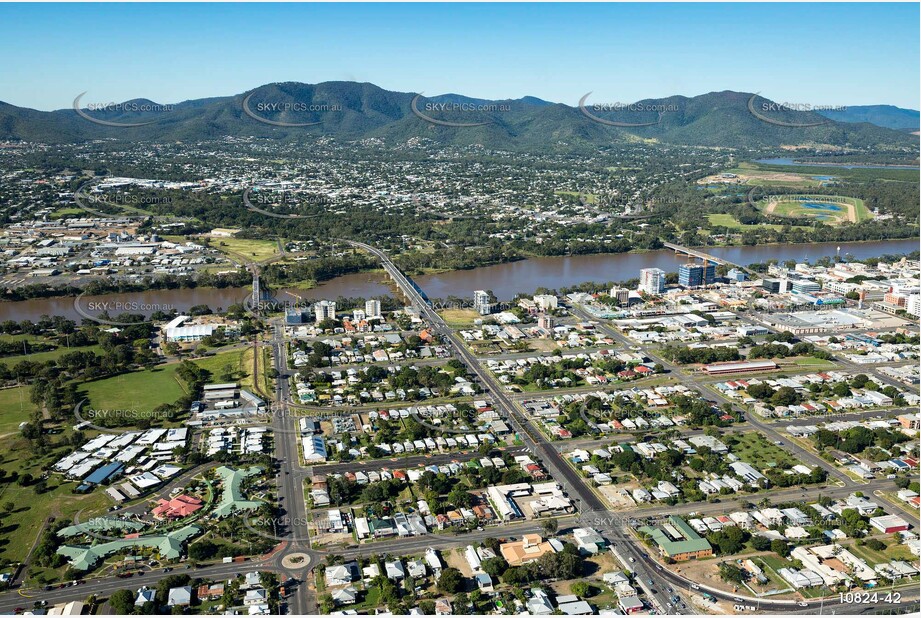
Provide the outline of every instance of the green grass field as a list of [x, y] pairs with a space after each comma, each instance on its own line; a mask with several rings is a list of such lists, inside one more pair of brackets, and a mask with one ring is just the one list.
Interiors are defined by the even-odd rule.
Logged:
[[54, 219], [58, 219], [67, 216], [75, 215], [78, 216], [86, 216], [88, 213], [82, 209], [78, 208], [64, 208], [53, 211], [50, 215], [50, 218]]
[[582, 193], [574, 191], [556, 191], [554, 195], [577, 197], [583, 197], [588, 204], [595, 204], [598, 197], [594, 194], [588, 193]]
[[798, 357], [794, 359], [794, 363], [799, 366], [816, 367], [828, 368], [835, 367], [835, 363], [827, 360], [811, 357]]
[[214, 382], [222, 382], [229, 381], [238, 382], [241, 387], [252, 389], [253, 385], [252, 371], [253, 367], [253, 351], [251, 347], [246, 347], [217, 353], [213, 356], [192, 360], [196, 365], [210, 372]]
[[211, 240], [211, 246], [225, 253], [230, 253], [243, 258], [248, 261], [252, 261], [261, 262], [277, 255], [278, 253], [278, 243], [274, 240], [258, 240], [231, 238], [216, 238]]
[[18, 433], [18, 427], [21, 422], [28, 421], [32, 411], [36, 410], [36, 406], [30, 401], [30, 388], [26, 386], [18, 387], [0, 390], [0, 437], [12, 433]]
[[[851, 221], [850, 212], [852, 208], [857, 223], [871, 219], [872, 215], [861, 199], [844, 196], [798, 195], [796, 196], [775, 196], [778, 200], [770, 214], [783, 217], [812, 218], [822, 217], [821, 222], [831, 225], [841, 224]], [[803, 206], [804, 201], [829, 204], [829, 209], [810, 209]], [[759, 209], [766, 211], [774, 198], [767, 198], [756, 203]]]
[[468, 328], [473, 326], [475, 320], [482, 317], [475, 310], [469, 309], [446, 309], [438, 312], [447, 324], [453, 328]]
[[755, 433], [746, 433], [736, 436], [739, 442], [731, 447], [731, 452], [750, 464], [759, 470], [771, 467], [776, 467], [782, 469], [788, 469], [800, 462], [784, 449], [768, 441], [763, 435]]
[[24, 360], [39, 363], [54, 360], [69, 352], [83, 351], [84, 352], [101, 352], [101, 347], [97, 345], [70, 348], [63, 346], [51, 351], [34, 353], [34, 354], [14, 356], [0, 358], [0, 362], [8, 367], [13, 367], [20, 362]]
[[141, 413], [150, 411], [162, 404], [173, 403], [186, 393], [176, 374], [178, 364], [173, 363], [148, 370], [139, 371], [86, 383], [78, 388], [89, 400], [88, 405], [97, 410], [136, 410]]
[[[776, 230], [781, 230], [785, 226], [778, 224], [741, 224], [732, 214], [724, 213], [707, 214], [708, 221], [711, 226], [720, 226], [739, 231], [747, 231], [768, 228]], [[802, 229], [804, 226], [790, 226], [794, 229]]]

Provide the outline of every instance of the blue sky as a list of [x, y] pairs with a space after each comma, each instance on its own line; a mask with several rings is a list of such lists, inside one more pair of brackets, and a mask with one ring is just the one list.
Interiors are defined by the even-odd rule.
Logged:
[[231, 4], [0, 4], [0, 22], [6, 26], [0, 41], [4, 64], [0, 77], [0, 101], [43, 110], [67, 108], [78, 93], [89, 91], [84, 101], [120, 101], [141, 97], [164, 103], [211, 96], [233, 95], [272, 81], [366, 80], [387, 89], [431, 95], [453, 92], [495, 100], [530, 95], [574, 105], [585, 92], [593, 91], [592, 101], [625, 102], [677, 94], [692, 96], [719, 89], [755, 92], [779, 102], [841, 105], [888, 104], [919, 109], [919, 4], [776, 4]]

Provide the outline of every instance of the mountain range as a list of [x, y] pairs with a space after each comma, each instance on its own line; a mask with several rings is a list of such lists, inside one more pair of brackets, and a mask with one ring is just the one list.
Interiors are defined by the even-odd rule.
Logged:
[[849, 106], [841, 110], [824, 110], [817, 112], [830, 119], [840, 122], [867, 122], [878, 126], [900, 130], [918, 130], [921, 126], [921, 112], [889, 105], [870, 105], [866, 106]]
[[[571, 106], [530, 97], [508, 100], [485, 100], [450, 94], [430, 97], [386, 90], [372, 84], [340, 81], [309, 84], [290, 82], [268, 84], [238, 95], [192, 100], [164, 107], [148, 100], [131, 100], [103, 111], [90, 109], [91, 93], [80, 97], [79, 112], [73, 108], [44, 112], [0, 102], [0, 139], [53, 143], [68, 143], [110, 138], [138, 141], [189, 141], [248, 136], [294, 139], [305, 134], [329, 136], [343, 141], [376, 138], [393, 145], [417, 137], [457, 146], [479, 144], [489, 148], [515, 150], [572, 149], [640, 141], [711, 147], [774, 147], [784, 145], [819, 144], [858, 147], [916, 147], [918, 137], [870, 122], [905, 114], [868, 109], [862, 117], [828, 118], [816, 113], [786, 110], [754, 94], [722, 90], [693, 97], [676, 96], [639, 101], [624, 109], [622, 103], [596, 101], [588, 94], [582, 106]], [[143, 125], [130, 127], [99, 124], [85, 117], [108, 123]]]

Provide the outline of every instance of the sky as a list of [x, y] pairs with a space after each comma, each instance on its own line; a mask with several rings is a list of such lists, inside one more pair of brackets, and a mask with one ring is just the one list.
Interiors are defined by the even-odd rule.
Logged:
[[430, 95], [453, 93], [488, 99], [509, 99], [528, 95], [572, 105], [591, 90], [591, 101], [626, 102], [676, 95], [692, 96], [723, 89], [757, 93], [778, 102], [824, 105], [890, 104], [919, 110], [919, 3], [621, 4], [52, 4], [0, 4], [2, 68], [0, 72], [0, 101], [41, 110], [66, 109], [85, 90], [83, 104], [144, 98], [163, 103], [237, 94], [267, 83], [289, 81], [312, 83], [336, 80], [371, 82], [385, 89]]

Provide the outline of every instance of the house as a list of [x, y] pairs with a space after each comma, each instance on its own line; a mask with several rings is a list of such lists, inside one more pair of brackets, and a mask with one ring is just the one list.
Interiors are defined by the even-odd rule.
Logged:
[[358, 592], [356, 588], [352, 585], [331, 592], [331, 597], [336, 605], [345, 605], [354, 604], [357, 600]]
[[261, 588], [262, 586], [260, 573], [256, 571], [249, 571], [244, 576], [244, 581], [240, 588], [241, 590], [245, 590], [257, 588]]
[[197, 588], [197, 598], [200, 600], [209, 600], [219, 598], [224, 594], [224, 583], [219, 583], [217, 584], [203, 584]]
[[575, 595], [569, 595], [569, 597], [558, 597], [558, 608], [564, 615], [590, 615], [594, 614], [594, 611], [590, 604], [585, 601], [577, 600], [569, 600], [562, 602], [565, 598], [566, 599]]
[[578, 528], [573, 530], [573, 536], [577, 547], [581, 553], [588, 554], [594, 554], [603, 549], [606, 545], [605, 539], [597, 532], [591, 528]]
[[477, 585], [478, 589], [485, 592], [494, 592], [493, 582], [490, 575], [486, 573], [477, 573], [474, 575]]
[[138, 593], [137, 597], [135, 601], [135, 606], [141, 606], [148, 602], [155, 602], [156, 592], [157, 591], [143, 587], [137, 591]]
[[545, 540], [538, 534], [527, 534], [523, 536], [521, 541], [515, 542], [510, 542], [500, 545], [500, 552], [510, 566], [520, 566], [538, 559], [545, 554], [550, 553], [555, 553], [556, 551], [551, 543]]
[[527, 600], [526, 605], [528, 614], [533, 615], [546, 615], [554, 613], [553, 605], [547, 593], [543, 589], [537, 588], [531, 590], [531, 595]]
[[263, 587], [246, 591], [244, 598], [244, 606], [260, 605], [266, 603], [268, 599], [268, 593]]
[[450, 601], [446, 599], [438, 599], [435, 603], [435, 615], [452, 615], [453, 611], [452, 605]]
[[349, 584], [358, 579], [358, 566], [357, 562], [351, 562], [346, 564], [327, 567], [325, 574], [326, 582], [328, 586], [340, 586]]
[[192, 588], [189, 586], [183, 586], [181, 587], [171, 588], [168, 593], [167, 604], [168, 607], [183, 607], [191, 605]]
[[395, 561], [385, 561], [385, 571], [388, 578], [392, 580], [401, 580], [406, 577], [405, 570], [401, 561], [397, 560]]

